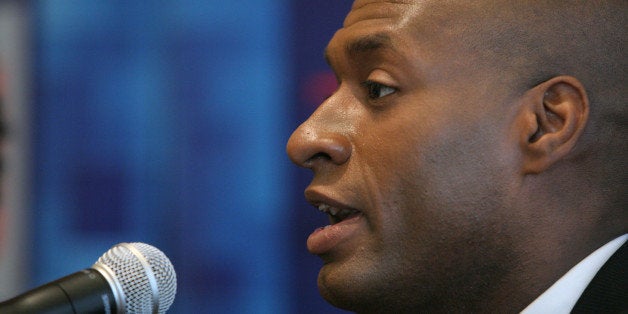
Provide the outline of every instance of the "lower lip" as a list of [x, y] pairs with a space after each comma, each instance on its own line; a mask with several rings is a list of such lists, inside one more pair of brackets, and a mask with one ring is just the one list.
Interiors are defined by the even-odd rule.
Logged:
[[351, 237], [358, 228], [362, 219], [362, 214], [357, 214], [346, 219], [338, 223], [317, 229], [307, 238], [307, 248], [310, 253], [318, 255], [323, 254], [328, 252], [341, 243]]

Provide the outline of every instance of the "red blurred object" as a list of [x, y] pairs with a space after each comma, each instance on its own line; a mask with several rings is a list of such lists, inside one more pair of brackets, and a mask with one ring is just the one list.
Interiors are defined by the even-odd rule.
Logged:
[[337, 88], [338, 84], [335, 76], [333, 72], [329, 71], [316, 72], [307, 77], [304, 84], [301, 89], [301, 93], [303, 104], [309, 109], [315, 109], [319, 105], [327, 98], [332, 95]]

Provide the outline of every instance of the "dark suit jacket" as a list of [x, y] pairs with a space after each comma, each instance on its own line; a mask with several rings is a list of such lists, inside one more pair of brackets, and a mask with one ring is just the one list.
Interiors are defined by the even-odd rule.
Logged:
[[587, 287], [573, 308], [572, 313], [628, 313], [628, 273], [626, 268], [628, 267], [628, 240], [610, 258], [601, 268]]

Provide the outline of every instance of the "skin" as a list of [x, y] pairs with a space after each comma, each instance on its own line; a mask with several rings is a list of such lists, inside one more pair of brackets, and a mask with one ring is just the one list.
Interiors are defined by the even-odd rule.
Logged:
[[[314, 178], [304, 193], [310, 203], [334, 202], [362, 213], [351, 237], [319, 255], [324, 262], [318, 280], [320, 293], [333, 305], [357, 312], [515, 312], [523, 309], [574, 265], [602, 245], [627, 231], [625, 160], [626, 117], [625, 44], [625, 3], [611, 3], [608, 10], [581, 6], [534, 3], [439, 1], [357, 1], [326, 49], [326, 56], [339, 81], [339, 87], [290, 137], [286, 152], [296, 164], [313, 170]], [[615, 26], [617, 31], [611, 39], [604, 28]], [[606, 53], [601, 57], [597, 46], [604, 45]], [[582, 47], [573, 45], [573, 41], [589, 44]], [[624, 16], [612, 17], [613, 12], [623, 12]], [[602, 15], [608, 23], [598, 26]]]

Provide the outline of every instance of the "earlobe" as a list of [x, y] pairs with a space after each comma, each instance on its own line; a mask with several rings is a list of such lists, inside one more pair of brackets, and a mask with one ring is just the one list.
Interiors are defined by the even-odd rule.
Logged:
[[589, 113], [589, 102], [584, 87], [576, 78], [569, 76], [558, 76], [540, 84], [528, 91], [523, 104], [523, 110], [521, 114], [522, 136], [520, 137], [524, 155], [523, 162], [523, 173], [530, 174], [543, 172], [553, 164], [567, 155], [573, 148], [585, 128]]

